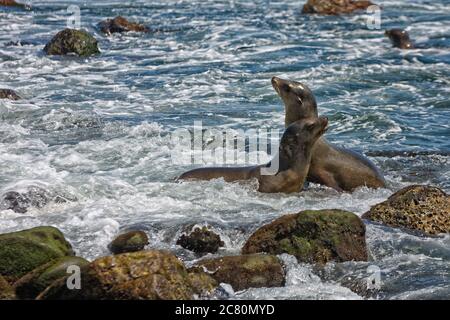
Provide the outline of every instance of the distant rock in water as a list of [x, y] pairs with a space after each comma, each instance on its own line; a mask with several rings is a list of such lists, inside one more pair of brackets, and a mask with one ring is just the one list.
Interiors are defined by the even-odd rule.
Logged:
[[368, 257], [365, 236], [365, 226], [359, 217], [351, 212], [333, 209], [331, 210], [312, 210], [302, 211], [296, 214], [285, 215], [258, 229], [246, 242], [242, 250], [242, 254], [248, 254], [262, 252], [273, 254], [280, 254], [285, 253], [293, 255], [301, 262], [314, 263], [326, 263], [330, 261], [342, 262], [347, 261], [367, 261]]
[[181, 261], [175, 256], [167, 251], [157, 250], [148, 250], [99, 258], [82, 269], [81, 290], [72, 290], [68, 289], [64, 278], [56, 281], [37, 297], [37, 299], [48, 300], [60, 299], [67, 300], [76, 299], [89, 300], [179, 300], [192, 299], [196, 296], [205, 296], [211, 293], [217, 286], [216, 281], [204, 272], [189, 272]]
[[29, 9], [31, 8], [27, 5], [19, 3], [14, 0], [0, 0], [0, 6], [18, 7], [20, 8]]
[[14, 90], [8, 89], [1, 89], [0, 87], [0, 99], [1, 99], [20, 100], [21, 98]]
[[205, 271], [219, 283], [226, 283], [231, 285], [235, 291], [239, 291], [253, 287], [255, 288], [266, 287], [279, 287], [284, 286], [285, 280], [285, 273], [282, 265], [280, 261], [276, 256], [263, 254], [250, 254], [252, 255], [228, 256], [218, 258], [201, 260], [190, 270], [195, 271]]
[[54, 195], [49, 191], [37, 186], [29, 186], [26, 191], [9, 191], [4, 194], [0, 197], [0, 210], [12, 210], [18, 213], [25, 213], [31, 207], [42, 208], [50, 202], [53, 201], [57, 203], [63, 203], [69, 200], [76, 200], [75, 198], [69, 199], [60, 195]]
[[102, 32], [106, 34], [119, 33], [134, 31], [135, 32], [148, 32], [151, 30], [142, 24], [130, 22], [125, 18], [121, 16], [119, 16], [113, 19], [108, 19], [99, 23], [99, 27]]
[[176, 244], [181, 246], [184, 248], [199, 254], [214, 253], [218, 251], [219, 247], [223, 246], [224, 244], [219, 235], [211, 231], [206, 227], [201, 228], [197, 227], [190, 233], [181, 235]]
[[4, 276], [7, 280], [12, 282], [17, 280], [32, 270], [45, 264], [54, 259], [67, 256], [72, 256], [73, 252], [71, 244], [65, 238], [61, 231], [51, 226], [43, 226], [21, 231], [3, 234], [0, 234], [0, 274]]
[[385, 35], [389, 38], [392, 43], [394, 47], [402, 49], [411, 49], [415, 48], [411, 40], [407, 31], [402, 29], [391, 29], [385, 31]]
[[44, 48], [44, 51], [49, 55], [65, 55], [73, 53], [79, 56], [88, 56], [100, 53], [97, 40], [91, 35], [85, 31], [81, 30], [69, 29], [67, 28], [57, 33], [52, 39]]
[[109, 245], [110, 251], [114, 254], [118, 254], [128, 252], [134, 252], [143, 250], [145, 246], [149, 243], [148, 237], [145, 232], [141, 231], [131, 231], [120, 235], [113, 240]]
[[302, 13], [317, 14], [331, 15], [335, 15], [351, 13], [357, 10], [367, 9], [369, 6], [374, 5], [372, 2], [364, 0], [308, 0], [306, 4], [303, 6]]
[[440, 189], [436, 187], [421, 185], [413, 185], [402, 189], [392, 195], [385, 201], [372, 207], [372, 208], [361, 217], [369, 220], [382, 223], [392, 227], [401, 227], [432, 235], [443, 233], [450, 233], [450, 196]]

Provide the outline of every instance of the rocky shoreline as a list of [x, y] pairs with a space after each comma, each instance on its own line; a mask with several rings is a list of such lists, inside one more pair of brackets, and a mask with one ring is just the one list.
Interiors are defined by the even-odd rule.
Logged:
[[[230, 285], [234, 291], [265, 287], [283, 287], [287, 278], [285, 268], [277, 255], [288, 254], [296, 257], [299, 262], [308, 263], [320, 268], [328, 262], [370, 261], [365, 236], [365, 223], [381, 223], [387, 226], [417, 232], [425, 236], [434, 236], [444, 233], [450, 233], [450, 196], [437, 187], [413, 185], [396, 192], [384, 202], [374, 206], [360, 218], [353, 213], [336, 209], [324, 210], [308, 210], [293, 214], [288, 214], [258, 228], [248, 239], [242, 248], [241, 255], [200, 258], [194, 265], [189, 267], [170, 251], [147, 248], [149, 241], [145, 232], [137, 230], [118, 235], [109, 246], [112, 255], [98, 258], [91, 262], [75, 255], [71, 245], [59, 229], [49, 226], [39, 227], [0, 235], [0, 299], [196, 299], [218, 297], [222, 284]], [[177, 244], [202, 256], [207, 252], [216, 252], [223, 243], [219, 236], [206, 227], [190, 227], [178, 239]], [[365, 296], [370, 296], [370, 291], [357, 279], [343, 279], [342, 285]], [[68, 289], [72, 274], [67, 271], [75, 266], [79, 268], [81, 289]]]

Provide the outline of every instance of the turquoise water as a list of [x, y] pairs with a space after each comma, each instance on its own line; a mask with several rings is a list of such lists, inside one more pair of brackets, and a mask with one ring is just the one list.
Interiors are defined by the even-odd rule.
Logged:
[[[0, 209], [0, 232], [13, 231], [39, 225], [52, 224], [62, 229], [80, 255], [92, 259], [107, 253], [106, 245], [119, 231], [137, 227], [147, 231], [151, 239], [150, 247], [172, 249], [189, 264], [196, 258], [174, 244], [180, 229], [188, 223], [210, 224], [224, 238], [226, 245], [218, 254], [236, 254], [253, 229], [281, 215], [305, 209], [342, 208], [360, 215], [401, 187], [416, 183], [434, 184], [450, 192], [450, 7], [447, 1], [405, 1], [377, 1], [383, 7], [380, 30], [368, 30], [366, 14], [339, 17], [309, 16], [300, 14], [302, 1], [31, 1], [33, 11], [0, 8], [0, 86], [14, 89], [25, 99], [17, 101], [0, 100], [0, 193], [36, 186], [74, 200], [63, 204], [51, 203], [42, 208], [33, 208], [24, 215]], [[364, 153], [380, 167], [388, 180], [388, 188], [379, 190], [360, 189], [351, 194], [339, 194], [330, 189], [313, 185], [305, 192], [295, 195], [270, 195], [257, 193], [251, 185], [227, 184], [222, 181], [177, 183], [172, 180], [186, 170], [199, 165], [178, 165], [171, 161], [172, 142], [169, 135], [177, 128], [192, 129], [194, 122], [201, 120], [204, 126], [232, 131], [263, 128], [283, 129], [284, 109], [270, 82], [272, 75], [305, 82], [317, 96], [320, 114], [330, 117], [330, 128], [325, 136], [332, 142]], [[257, 289], [231, 294], [235, 298], [359, 298], [337, 282], [343, 274], [364, 277], [368, 265], [380, 266], [384, 285], [377, 299], [444, 298], [450, 296], [450, 237], [423, 238], [394, 229], [368, 224], [367, 239], [374, 260], [369, 263], [330, 264], [327, 278], [318, 278], [311, 266], [294, 263], [285, 257], [289, 276], [285, 288]], [[96, 36], [102, 54], [90, 58], [48, 57], [42, 54], [43, 45], [57, 32], [66, 26], [68, 5], [80, 6], [81, 26]], [[154, 32], [147, 34], [130, 34], [105, 37], [96, 28], [97, 22], [120, 14], [148, 25]], [[421, 49], [406, 51], [394, 50], [383, 34], [386, 28], [405, 27]], [[21, 41], [23, 46], [7, 45], [12, 41]], [[212, 159], [207, 158], [204, 165], [211, 164]]]

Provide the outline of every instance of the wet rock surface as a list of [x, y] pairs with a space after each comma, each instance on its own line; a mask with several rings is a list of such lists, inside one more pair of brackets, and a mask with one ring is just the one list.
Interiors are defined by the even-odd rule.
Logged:
[[87, 32], [82, 30], [78, 30], [72, 29], [67, 28], [57, 33], [51, 40], [44, 48], [44, 52], [49, 55], [60, 55], [75, 54], [79, 56], [87, 56], [94, 55], [100, 53], [97, 40], [91, 35]]
[[135, 32], [149, 32], [150, 30], [145, 25], [128, 21], [127, 19], [121, 16], [119, 16], [112, 19], [108, 19], [99, 23], [99, 27], [102, 32], [106, 34], [119, 33], [134, 31]]
[[312, 210], [302, 211], [296, 214], [285, 215], [262, 227], [252, 234], [243, 247], [242, 253], [247, 254], [262, 252], [273, 254], [280, 254], [285, 253], [293, 255], [301, 262], [314, 263], [325, 263], [329, 261], [335, 261], [340, 262], [353, 260], [358, 261], [366, 261], [368, 257], [365, 236], [365, 227], [360, 218], [351, 212], [333, 209], [331, 210]]
[[63, 234], [56, 228], [48, 226], [43, 226], [21, 231], [3, 234], [0, 235], [0, 275], [3, 275], [10, 282], [15, 281], [34, 269], [49, 262], [50, 261], [61, 257], [73, 255], [72, 247], [69, 242], [65, 239]]
[[18, 298], [23, 299], [34, 299], [50, 285], [59, 279], [67, 277], [69, 269], [74, 266], [83, 267], [90, 263], [81, 257], [72, 257], [65, 257], [53, 260], [33, 270], [18, 280], [14, 285], [15, 290]]
[[250, 254], [252, 255], [227, 256], [218, 258], [201, 260], [190, 270], [197, 271], [204, 271], [212, 277], [219, 283], [226, 283], [231, 285], [235, 291], [238, 291], [253, 287], [257, 288], [262, 287], [279, 287], [284, 285], [285, 281], [285, 273], [282, 265], [280, 261], [276, 256], [261, 254]]
[[224, 245], [224, 243], [221, 239], [219, 235], [210, 230], [206, 227], [194, 227], [194, 229], [186, 234], [182, 234], [176, 243], [184, 248], [199, 254], [216, 253], [220, 247]]
[[303, 13], [331, 15], [335, 15], [351, 13], [355, 11], [360, 10], [366, 9], [370, 6], [375, 4], [371, 3], [373, 2], [362, 0], [308, 0], [306, 4], [303, 7], [302, 11]]
[[0, 87], [0, 99], [18, 100], [22, 99], [21, 98], [14, 90], [8, 89], [1, 89]]
[[110, 243], [108, 247], [113, 254], [118, 254], [128, 252], [134, 252], [143, 250], [145, 246], [149, 243], [148, 237], [145, 232], [141, 231], [131, 231], [126, 233], [125, 233], [118, 236]]
[[413, 185], [402, 189], [392, 195], [385, 201], [372, 207], [369, 211], [363, 214], [362, 218], [385, 224], [392, 227], [398, 227], [410, 229], [431, 235], [450, 232], [450, 196], [440, 189], [436, 187], [421, 185]]
[[215, 280], [205, 273], [199, 272], [189, 272], [181, 261], [175, 256], [167, 251], [157, 250], [148, 250], [99, 258], [83, 268], [83, 276], [81, 280], [81, 290], [68, 290], [65, 279], [58, 280], [39, 295], [37, 299], [95, 299], [130, 300], [167, 300], [192, 299], [198, 296], [206, 295], [213, 291], [217, 284]]

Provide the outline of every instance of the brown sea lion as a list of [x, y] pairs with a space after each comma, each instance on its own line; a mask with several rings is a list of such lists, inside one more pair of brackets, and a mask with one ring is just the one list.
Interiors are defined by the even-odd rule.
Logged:
[[[385, 181], [382, 175], [371, 161], [365, 157], [353, 151], [345, 149], [332, 145], [322, 136], [313, 146], [311, 162], [307, 178], [307, 181], [317, 183], [331, 187], [339, 191], [351, 191], [360, 186], [366, 186], [372, 188], [385, 187]], [[298, 120], [318, 117], [317, 104], [314, 96], [311, 90], [305, 85], [299, 82], [284, 80], [273, 76], [272, 81], [273, 87], [284, 102], [286, 112], [285, 121], [286, 127]]]
[[[308, 172], [311, 159], [311, 151], [314, 144], [323, 134], [327, 130], [328, 120], [325, 116], [317, 118], [302, 119], [291, 124], [285, 131], [280, 142], [278, 154], [268, 164], [243, 167], [218, 167], [202, 168], [196, 169], [183, 173], [178, 179], [186, 179], [209, 180], [218, 178], [222, 178], [228, 182], [251, 179], [256, 178], [259, 183], [258, 191], [268, 193], [275, 193], [279, 192], [288, 193], [297, 192], [301, 190], [305, 181]], [[275, 162], [278, 164], [277, 174], [266, 175], [261, 171], [265, 168], [271, 168]]]
[[411, 49], [415, 48], [411, 40], [407, 31], [402, 29], [394, 28], [395, 29], [390, 29], [385, 31], [385, 35], [389, 38], [392, 43], [394, 47], [402, 49]]

